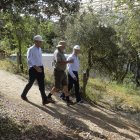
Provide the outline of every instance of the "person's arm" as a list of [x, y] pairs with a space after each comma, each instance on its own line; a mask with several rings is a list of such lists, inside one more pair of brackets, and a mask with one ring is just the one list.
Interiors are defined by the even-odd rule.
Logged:
[[35, 66], [35, 63], [33, 57], [32, 50], [30, 49], [28, 49], [27, 54], [27, 61], [29, 66]]
[[[72, 64], [68, 63], [70, 64], [67, 64], [67, 68], [68, 72], [73, 79], [76, 80], [77, 80], [77, 79], [74, 73], [73, 74]], [[73, 58], [72, 57], [68, 57], [67, 61], [73, 60]]]
[[55, 59], [56, 61], [56, 62], [60, 64], [61, 65], [65, 65], [69, 63], [73, 63], [73, 60], [70, 60], [62, 61], [61, 57], [58, 53]]
[[70, 61], [59, 61], [58, 63], [62, 64], [60, 65], [65, 65], [69, 63], [73, 63], [73, 60], [68, 60]]

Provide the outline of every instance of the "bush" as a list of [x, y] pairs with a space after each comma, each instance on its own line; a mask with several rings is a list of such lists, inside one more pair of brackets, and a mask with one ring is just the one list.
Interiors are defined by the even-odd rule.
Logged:
[[8, 60], [0, 60], [0, 69], [12, 72], [13, 73], [18, 73], [18, 69], [16, 63], [12, 61]]

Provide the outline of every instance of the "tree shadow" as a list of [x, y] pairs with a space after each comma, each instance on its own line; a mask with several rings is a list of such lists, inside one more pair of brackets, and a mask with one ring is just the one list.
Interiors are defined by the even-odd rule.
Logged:
[[[107, 137], [100, 133], [95, 131], [91, 131], [88, 126], [89, 125], [87, 125], [74, 116], [70, 116], [69, 114], [63, 114], [63, 112], [61, 112], [60, 108], [62, 108], [66, 110], [67, 110], [71, 109], [69, 107], [65, 107], [62, 105], [58, 104], [54, 107], [48, 106], [40, 106], [30, 101], [27, 102], [34, 106], [38, 108], [47, 113], [53, 117], [59, 119], [62, 124], [68, 128], [72, 130], [74, 131], [72, 132], [77, 131], [79, 133], [83, 131], [86, 132], [90, 133], [91, 135], [95, 137], [102, 138], [105, 140], [107, 140]], [[80, 140], [79, 137], [78, 140]], [[72, 112], [74, 111], [69, 111]]]
[[[129, 124], [125, 122], [120, 119], [118, 119], [114, 116], [116, 115], [110, 115], [112, 116], [105, 115], [108, 113], [102, 113], [98, 111], [94, 111], [88, 107], [84, 106], [77, 107], [72, 106], [71, 108], [75, 110], [82, 115], [83, 118], [89, 120], [100, 127], [101, 128], [107, 131], [111, 132], [118, 133], [122, 136], [126, 138], [132, 139], [136, 139], [134, 137], [128, 134], [122, 133], [117, 130], [116, 127], [122, 129], [130, 130], [131, 131], [132, 132], [140, 136], [140, 128], [139, 128], [134, 125], [129, 123]], [[139, 132], [135, 132], [135, 131], [129, 129], [131, 128], [130, 127], [134, 128], [135, 130], [139, 130]], [[85, 112], [90, 112], [85, 114], [87, 115], [84, 114], [85, 110], [87, 111]]]
[[[130, 119], [127, 115], [124, 115], [124, 112], [120, 111], [116, 111], [116, 110], [109, 108], [111, 109], [107, 109], [105, 106], [95, 103], [91, 102], [93, 103], [90, 103], [91, 106], [97, 108], [98, 109], [104, 113], [109, 115], [113, 115], [114, 114], [120, 116], [120, 117], [130, 121], [133, 121], [131, 120]], [[134, 124], [131, 123], [128, 124], [128, 126], [134, 128], [135, 129], [139, 129], [140, 132], [140, 127], [136, 127], [136, 125], [135, 124], [138, 123], [140, 122], [137, 122]], [[140, 133], [134, 132], [135, 134], [140, 135]], [[106, 104], [109, 106], [109, 103], [103, 103]], [[131, 131], [133, 132], [132, 129]]]
[[3, 96], [0, 90], [0, 98], [4, 97]]
[[[29, 103], [38, 108], [49, 114], [55, 118], [60, 119], [60, 122], [67, 127], [73, 130], [76, 130], [88, 132], [96, 137], [104, 137], [102, 138], [107, 139], [107, 137], [99, 133], [89, 129], [88, 125], [78, 119], [78, 118], [82, 118], [85, 120], [89, 120], [96, 125], [104, 130], [108, 131], [109, 132], [117, 133], [121, 136], [128, 139], [135, 139], [134, 137], [128, 134], [124, 133], [118, 131], [117, 128], [129, 130], [134, 133], [140, 136], [140, 133], [130, 130], [130, 127], [135, 128], [133, 129], [138, 130], [140, 129], [131, 124], [129, 124], [121, 120], [116, 118], [115, 115], [111, 115], [106, 112], [101, 112], [92, 110], [90, 107], [83, 105], [80, 106], [78, 105], [67, 107], [63, 105], [59, 104], [55, 105], [54, 107], [50, 106], [45, 107], [41, 106], [29, 101]], [[63, 109], [69, 113], [67, 114], [62, 114], [65, 112], [61, 112], [61, 109]]]
[[59, 131], [57, 133], [55, 130], [55, 132], [50, 129], [45, 125], [38, 125], [30, 126], [17, 124], [17, 123], [8, 117], [6, 116], [0, 116], [0, 139], [3, 140], [40, 140], [72, 140], [81, 140], [83, 139], [79, 136], [73, 134], [73, 136], [68, 135], [64, 134], [63, 133]]

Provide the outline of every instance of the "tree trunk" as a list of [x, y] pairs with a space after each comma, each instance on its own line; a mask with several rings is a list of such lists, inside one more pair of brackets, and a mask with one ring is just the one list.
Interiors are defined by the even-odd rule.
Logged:
[[136, 65], [136, 69], [135, 80], [138, 87], [140, 87], [139, 76], [140, 78], [139, 73], [139, 69], [140, 71], [139, 64], [139, 57], [137, 53]]
[[126, 71], [122, 74], [120, 75], [119, 73], [117, 78], [116, 81], [117, 79], [117, 84], [123, 84], [124, 79], [126, 76], [127, 75], [130, 63], [128, 60]]
[[121, 78], [122, 84], [127, 74], [129, 69], [130, 61], [128, 61], [126, 70], [122, 77]]
[[19, 66], [18, 66], [21, 72], [23, 72], [23, 68], [22, 59], [22, 55], [21, 44], [21, 40], [19, 38], [18, 42], [19, 50], [19, 55], [16, 57], [20, 57], [18, 59], [19, 63], [18, 61]]
[[88, 81], [90, 73], [90, 72], [92, 65], [92, 60], [90, 59], [92, 59], [91, 55], [92, 57], [91, 52], [92, 54], [91, 48], [92, 50], [91, 46], [88, 51], [88, 67], [84, 73], [83, 74], [83, 93], [85, 97], [86, 95], [86, 88]]
[[83, 73], [83, 93], [85, 97], [86, 95], [86, 88], [88, 81], [89, 77], [90, 69], [87, 69], [86, 72]]

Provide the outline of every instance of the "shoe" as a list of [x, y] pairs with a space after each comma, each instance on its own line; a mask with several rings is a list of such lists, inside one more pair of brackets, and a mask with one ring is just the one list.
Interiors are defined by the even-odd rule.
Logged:
[[77, 104], [80, 104], [85, 102], [82, 100], [78, 101], [77, 100]]
[[68, 101], [66, 101], [67, 106], [74, 105], [74, 103], [70, 100]]
[[60, 95], [60, 99], [64, 101], [66, 101], [66, 98], [65, 97], [61, 97]]
[[42, 105], [43, 105], [51, 103], [48, 99], [46, 99], [42, 101]]
[[48, 97], [47, 100], [51, 103], [55, 103], [55, 102], [52, 97]]
[[28, 98], [26, 96], [22, 96], [21, 94], [21, 99], [25, 101], [28, 101]]
[[64, 93], [63, 93], [59, 96], [61, 100], [66, 101], [66, 97], [65, 97]]

